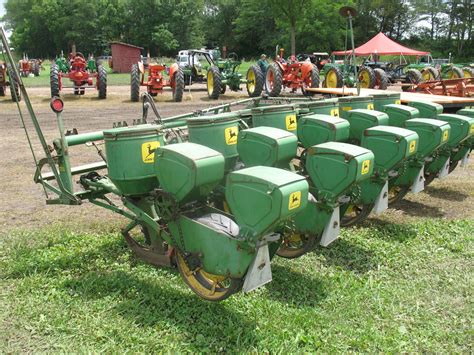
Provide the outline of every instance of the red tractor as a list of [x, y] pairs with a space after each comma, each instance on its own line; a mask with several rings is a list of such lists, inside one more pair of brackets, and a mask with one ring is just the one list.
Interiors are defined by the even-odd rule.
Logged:
[[266, 91], [269, 96], [278, 96], [283, 88], [290, 88], [292, 92], [296, 92], [297, 89], [301, 89], [302, 93], [306, 96], [311, 96], [315, 94], [305, 89], [319, 87], [320, 81], [318, 67], [309, 61], [298, 61], [295, 55], [289, 56], [291, 57], [284, 61], [283, 56], [284, 51], [281, 47], [279, 55], [276, 55], [275, 61], [269, 65], [268, 69], [267, 69], [265, 81]]
[[[74, 88], [74, 95], [84, 95], [86, 88], [94, 88], [98, 90], [98, 99], [105, 99], [107, 92], [107, 73], [105, 69], [101, 64], [97, 65], [93, 57], [91, 55], [87, 61], [81, 52], [71, 52], [67, 61], [62, 54], [51, 66], [50, 76], [51, 92], [51, 97], [59, 96], [60, 92], [65, 88]], [[63, 78], [68, 78], [74, 86], [70, 87], [63, 86]]]
[[0, 96], [6, 96], [6, 89], [9, 85], [12, 99], [15, 102], [21, 100], [21, 94], [19, 88], [19, 80], [16, 75], [12, 67], [7, 67], [6, 63], [0, 61]]
[[[171, 87], [173, 97], [173, 101], [178, 102], [182, 101], [185, 83], [184, 82], [184, 75], [183, 70], [179, 67], [177, 63], [172, 64], [169, 68], [162, 64], [148, 64], [147, 73], [145, 73], [145, 69], [143, 61], [136, 64], [132, 65], [131, 74], [131, 101], [137, 102], [139, 100], [140, 86], [146, 86], [148, 93], [153, 96], [163, 92], [164, 87]], [[164, 77], [163, 72], [168, 72], [169, 80]]]
[[40, 72], [41, 63], [40, 60], [34, 59], [29, 60], [28, 58], [29, 57], [24, 54], [23, 59], [20, 60], [18, 64], [18, 68], [21, 76], [24, 77], [28, 77], [30, 73], [34, 74], [34, 76], [39, 76]]

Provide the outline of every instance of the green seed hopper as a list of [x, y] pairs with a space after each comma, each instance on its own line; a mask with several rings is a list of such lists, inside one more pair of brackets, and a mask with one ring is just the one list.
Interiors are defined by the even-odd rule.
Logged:
[[296, 134], [297, 130], [297, 108], [293, 105], [273, 105], [271, 106], [266, 106], [253, 108], [251, 111], [251, 119], [253, 127], [257, 127], [261, 126], [278, 128]]
[[420, 117], [420, 112], [416, 108], [404, 105], [393, 104], [389, 104], [384, 106], [384, 111], [389, 117], [389, 126], [404, 127], [404, 124], [407, 120]]
[[425, 101], [412, 101], [408, 103], [408, 106], [416, 108], [420, 113], [420, 118], [431, 118], [436, 119], [438, 115], [442, 113], [443, 111], [443, 106], [439, 104], [431, 102]]
[[325, 99], [323, 100], [317, 100], [312, 101], [300, 102], [296, 103], [296, 106], [300, 109], [305, 110], [309, 114], [318, 114], [334, 116], [336, 117], [339, 116], [339, 106], [338, 99]]
[[342, 97], [338, 99], [339, 107], [339, 116], [346, 119], [348, 111], [359, 109], [374, 110], [374, 102], [372, 96], [345, 96], [347, 97]]
[[349, 138], [350, 126], [348, 121], [340, 118], [322, 114], [309, 114], [301, 117], [298, 122], [298, 129], [297, 131], [298, 139], [305, 149], [314, 145], [331, 141], [338, 142], [346, 142]]
[[401, 104], [401, 99], [400, 101], [401, 96], [400, 93], [378, 93], [376, 94], [372, 94], [373, 99], [374, 109], [377, 111], [384, 111], [384, 106], [391, 104]]
[[[474, 118], [474, 109], [471, 109], [465, 108], [460, 110], [459, 111], [458, 109], [457, 114], [467, 116], [473, 118]], [[472, 137], [470, 138], [471, 152], [473, 148], [474, 150], [474, 137]], [[471, 134], [474, 135], [474, 127], [471, 127]], [[468, 163], [466, 162], [468, 161], [464, 161], [464, 164]]]

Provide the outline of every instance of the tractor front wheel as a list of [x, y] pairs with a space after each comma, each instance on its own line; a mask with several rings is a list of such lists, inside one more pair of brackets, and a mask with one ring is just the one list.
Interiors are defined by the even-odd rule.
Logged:
[[50, 70], [50, 81], [51, 97], [59, 97], [60, 93], [60, 83], [59, 70], [57, 64], [52, 64]]
[[184, 82], [184, 74], [182, 68], [179, 68], [174, 74], [173, 72], [173, 77], [171, 83], [173, 99], [174, 102], [181, 102], [183, 97], [185, 83]]
[[415, 85], [420, 84], [423, 80], [422, 75], [420, 71], [416, 69], [409, 69], [406, 74], [405, 80], [405, 84], [412, 84], [408, 86], [402, 86], [402, 90], [404, 91], [408, 91], [413, 89]]
[[362, 88], [372, 89], [375, 85], [376, 80], [374, 71], [369, 67], [361, 67], [358, 73], [358, 77], [361, 89]]
[[316, 66], [314, 64], [311, 70], [304, 79], [303, 82], [302, 91], [303, 95], [307, 96], [311, 96], [315, 95], [315, 92], [305, 90], [308, 88], [319, 88], [320, 82], [319, 72]]
[[265, 87], [266, 91], [269, 96], [274, 97], [279, 96], [281, 92], [283, 84], [283, 80], [282, 73], [280, 67], [275, 63], [271, 63], [268, 67], [266, 74], [265, 81]]
[[21, 100], [20, 85], [19, 79], [16, 74], [13, 68], [9, 67], [7, 68], [8, 72], [10, 87], [10, 91], [13, 103], [14, 102], [22, 101]]
[[137, 102], [139, 101], [140, 89], [140, 72], [138, 66], [138, 64], [133, 64], [131, 70], [131, 101], [133, 102]]
[[330, 88], [342, 88], [344, 83], [343, 76], [339, 68], [335, 67], [332, 67], [327, 70], [324, 81], [325, 83], [325, 87]]
[[97, 68], [98, 73], [97, 76], [97, 80], [98, 98], [101, 99], [105, 99], [107, 94], [107, 73], [105, 69], [101, 64]]
[[221, 92], [221, 85], [222, 87], [221, 79], [221, 75], [218, 67], [214, 66], [211, 66], [207, 74], [207, 83], [208, 97], [211, 99], [218, 99], [219, 96]]
[[474, 77], [474, 68], [469, 67], [466, 67], [462, 68], [463, 73], [465, 78], [470, 78]]
[[260, 67], [256, 63], [248, 69], [246, 77], [247, 82], [246, 86], [249, 97], [256, 97], [260, 96], [263, 89], [265, 80], [264, 75]]
[[446, 71], [446, 75], [447, 79], [453, 79], [462, 78], [464, 77], [464, 73], [462, 69], [458, 67], [454, 66], [453, 66]]
[[423, 69], [421, 72], [423, 81], [430, 81], [437, 80], [439, 77], [439, 73], [437, 69], [433, 67], [429, 66], [424, 68]]
[[386, 90], [388, 88], [389, 84], [389, 79], [386, 73], [383, 69], [377, 68], [375, 70], [374, 68], [375, 80], [374, 89], [382, 90]]

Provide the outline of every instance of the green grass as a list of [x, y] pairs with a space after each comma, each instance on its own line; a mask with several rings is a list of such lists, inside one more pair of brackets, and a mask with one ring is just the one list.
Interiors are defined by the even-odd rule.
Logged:
[[[43, 63], [44, 70], [40, 70], [40, 75], [37, 77], [30, 77], [22, 78], [23, 82], [26, 87], [50, 87], [50, 63]], [[107, 76], [107, 84], [111, 86], [126, 85], [130, 85], [130, 74], [128, 73], [121, 74], [117, 73], [112, 73], [112, 71], [109, 67], [108, 64], [104, 63], [108, 73]], [[238, 69], [239, 72], [245, 76], [249, 67], [256, 62], [242, 62], [241, 66]], [[171, 65], [171, 62], [168, 62], [167, 65]]]
[[175, 270], [159, 269], [136, 261], [117, 232], [116, 226], [103, 225], [97, 232], [74, 232], [75, 227], [58, 226], [40, 231], [18, 231], [0, 237], [0, 349], [4, 352], [96, 352], [217, 351], [294, 352], [312, 351], [331, 352], [354, 351], [414, 352], [472, 352], [472, 309], [473, 221], [445, 221], [437, 219], [400, 224], [375, 221], [360, 228], [345, 230], [341, 239], [329, 248], [319, 250], [296, 260], [275, 259], [272, 264], [274, 280], [265, 287], [246, 295], [238, 294], [221, 303], [215, 304], [199, 300], [185, 285]]

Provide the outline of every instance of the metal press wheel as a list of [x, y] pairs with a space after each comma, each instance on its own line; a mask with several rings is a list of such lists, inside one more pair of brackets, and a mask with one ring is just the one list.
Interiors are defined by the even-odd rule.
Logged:
[[176, 252], [177, 267], [185, 283], [190, 287], [192, 291], [200, 297], [206, 300], [215, 302], [224, 300], [233, 294], [239, 291], [242, 285], [242, 280], [230, 278], [222, 275], [216, 275], [208, 273], [201, 267], [191, 270], [180, 252]]
[[306, 233], [302, 233], [298, 231], [293, 227], [287, 225], [285, 228], [282, 238], [283, 238], [282, 242], [276, 254], [281, 257], [290, 259], [299, 257], [303, 255], [313, 249], [316, 243], [320, 236], [312, 234]]
[[341, 227], [349, 227], [362, 222], [367, 219], [371, 212], [375, 204], [350, 204], [346, 210], [344, 214], [341, 219]]
[[393, 187], [389, 189], [388, 196], [388, 201], [389, 205], [395, 204], [401, 201], [409, 191], [411, 187], [407, 186], [393, 186]]

